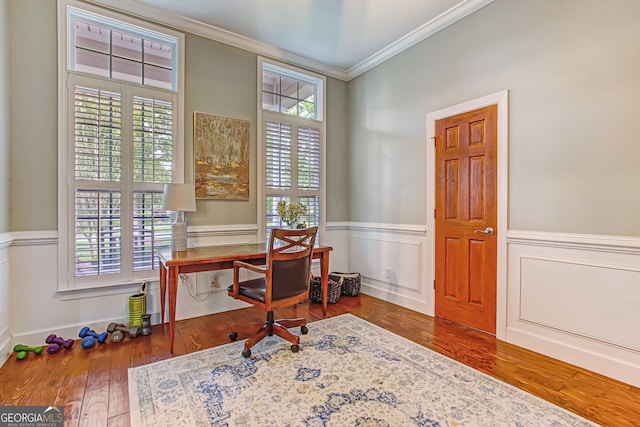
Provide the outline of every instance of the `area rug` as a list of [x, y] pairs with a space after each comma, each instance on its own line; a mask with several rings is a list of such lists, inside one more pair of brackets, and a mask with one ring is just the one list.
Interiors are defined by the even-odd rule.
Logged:
[[292, 353], [289, 344], [276, 336], [268, 337], [252, 349], [252, 356], [245, 360], [241, 355], [243, 340], [233, 343], [138, 367], [129, 369], [130, 416], [132, 426], [424, 426], [432, 427], [441, 426], [596, 426], [588, 421], [547, 402], [352, 315], [347, 314], [308, 324], [310, 334], [302, 336], [299, 353]]

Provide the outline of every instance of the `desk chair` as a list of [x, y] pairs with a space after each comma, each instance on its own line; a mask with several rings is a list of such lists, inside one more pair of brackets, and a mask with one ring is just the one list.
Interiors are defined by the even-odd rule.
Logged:
[[[300, 326], [303, 334], [308, 332], [305, 318], [274, 320], [274, 309], [294, 305], [309, 298], [312, 255], [317, 233], [317, 226], [305, 229], [272, 229], [267, 255], [266, 266], [260, 267], [240, 261], [234, 261], [234, 282], [228, 289], [229, 296], [250, 303], [268, 312], [266, 322], [231, 326], [230, 340], [236, 340], [239, 332], [246, 332], [252, 334], [245, 342], [242, 354], [247, 359], [251, 354], [251, 348], [266, 336], [275, 334], [292, 343], [291, 348], [292, 352], [298, 352], [300, 337], [287, 329]], [[262, 274], [261, 277], [240, 282], [239, 273], [241, 268]]]

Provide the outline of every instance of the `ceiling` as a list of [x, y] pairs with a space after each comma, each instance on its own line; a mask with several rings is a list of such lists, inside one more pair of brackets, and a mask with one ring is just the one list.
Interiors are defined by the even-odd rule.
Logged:
[[174, 26], [262, 54], [291, 62], [347, 80], [356, 76], [492, 1], [486, 0], [240, 0], [93, 0], [99, 3]]

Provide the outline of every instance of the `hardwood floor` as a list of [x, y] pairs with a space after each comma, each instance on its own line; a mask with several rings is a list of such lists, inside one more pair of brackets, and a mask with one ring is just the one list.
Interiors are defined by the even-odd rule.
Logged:
[[[359, 297], [342, 297], [338, 303], [330, 305], [327, 317], [349, 312], [386, 329], [513, 385], [604, 426], [640, 426], [640, 389], [497, 340], [492, 336], [450, 322], [420, 314], [360, 293]], [[155, 325], [152, 335], [135, 339], [126, 338], [122, 343], [106, 343], [85, 351], [77, 341], [73, 348], [54, 355], [42, 354], [38, 356], [31, 354], [24, 360], [19, 361], [12, 357], [0, 368], [0, 405], [63, 405], [65, 409], [65, 426], [129, 426], [129, 407], [127, 373], [128, 368], [172, 357], [168, 351], [168, 326]], [[227, 327], [233, 322], [264, 321], [264, 312], [255, 308], [248, 308], [176, 322], [175, 356], [193, 352], [229, 342]], [[276, 317], [305, 317], [311, 322], [323, 318], [320, 304], [303, 303], [290, 308], [276, 311]]]

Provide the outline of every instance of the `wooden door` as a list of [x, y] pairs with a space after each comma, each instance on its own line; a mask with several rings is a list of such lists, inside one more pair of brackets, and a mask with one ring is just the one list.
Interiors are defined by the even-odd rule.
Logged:
[[496, 310], [497, 198], [497, 105], [436, 121], [436, 223], [435, 315], [494, 334], [496, 330]]

